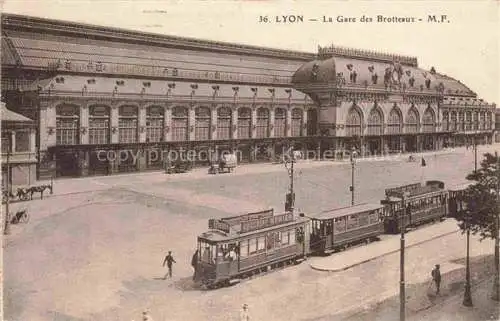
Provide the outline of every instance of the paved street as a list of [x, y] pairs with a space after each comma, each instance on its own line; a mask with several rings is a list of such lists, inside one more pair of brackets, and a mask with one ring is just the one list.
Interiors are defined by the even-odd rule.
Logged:
[[[233, 287], [206, 292], [193, 289], [191, 282], [192, 270], [190, 263], [197, 235], [207, 229], [207, 219], [272, 207], [281, 212], [288, 183], [287, 175], [283, 165], [265, 165], [238, 166], [236, 174], [208, 175], [205, 169], [186, 174], [170, 175], [149, 173], [55, 181], [55, 195], [43, 200], [14, 204], [12, 208], [28, 207], [32, 220], [26, 225], [13, 226], [13, 234], [6, 239], [4, 252], [5, 294], [5, 312], [7, 320], [139, 320], [143, 309], [149, 309], [155, 320], [236, 320], [242, 303], [248, 303], [252, 320], [324, 320], [349, 318], [355, 311], [396, 295], [398, 290], [399, 254], [394, 253], [344, 271], [332, 273], [315, 271], [306, 263], [247, 281]], [[473, 154], [462, 149], [426, 157], [427, 167], [422, 171], [419, 162], [411, 163], [397, 159], [372, 161], [360, 160], [356, 166], [356, 202], [378, 202], [383, 196], [383, 188], [430, 179], [438, 179], [452, 185], [464, 182], [464, 173], [473, 169]], [[350, 204], [350, 164], [327, 162], [298, 162], [296, 188], [298, 209], [308, 213]], [[442, 264], [444, 277], [454, 282], [463, 269], [464, 239], [460, 233], [453, 233], [408, 249], [407, 270], [409, 288], [416, 288], [408, 295], [420, 298], [422, 294], [418, 284], [427, 284], [431, 267], [438, 262]], [[491, 241], [478, 242], [475, 238], [472, 243], [472, 256], [480, 263], [474, 272], [475, 281], [487, 274], [493, 248]], [[167, 272], [160, 266], [167, 250], [172, 250], [176, 261], [173, 280], [159, 280]]]

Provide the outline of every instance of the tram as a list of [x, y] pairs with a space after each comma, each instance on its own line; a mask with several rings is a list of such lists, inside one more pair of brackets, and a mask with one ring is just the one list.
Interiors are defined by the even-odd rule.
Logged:
[[[445, 185], [442, 181], [427, 181], [425, 185], [418, 183], [405, 185], [393, 188], [386, 189], [385, 194], [386, 198], [380, 202], [387, 207], [386, 216], [384, 220], [384, 224], [385, 232], [391, 234], [401, 232], [402, 224], [406, 228], [415, 227], [430, 222], [443, 220], [447, 215], [447, 201], [448, 191], [444, 189]], [[401, 197], [404, 193], [404, 202]]]
[[460, 217], [463, 212], [466, 208], [466, 205], [462, 198], [467, 188], [474, 183], [469, 182], [463, 184], [457, 185], [449, 188], [448, 193], [448, 216], [451, 217], [456, 218]]
[[312, 253], [327, 254], [341, 250], [345, 250], [350, 246], [363, 242], [368, 243], [378, 239], [379, 235], [384, 233], [384, 226], [385, 206], [378, 204], [374, 204], [366, 203], [353, 206], [324, 211], [311, 217], [311, 234], [310, 247]]
[[309, 236], [307, 232], [309, 220], [301, 216], [294, 216], [290, 211], [276, 216], [271, 208], [270, 210], [219, 219], [209, 219], [209, 231], [202, 234], [198, 237], [198, 254], [195, 270], [195, 280], [208, 288], [215, 288], [236, 283], [241, 279], [286, 265], [300, 263], [309, 252]]

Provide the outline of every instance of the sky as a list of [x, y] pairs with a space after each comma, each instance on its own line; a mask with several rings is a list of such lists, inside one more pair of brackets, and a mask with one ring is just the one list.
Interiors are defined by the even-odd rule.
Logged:
[[[428, 70], [433, 66], [438, 72], [452, 76], [468, 86], [486, 101], [500, 103], [499, 79], [500, 1], [460, 1], [456, 0], [438, 1], [409, 0], [405, 1], [365, 1], [339, 0], [335, 1], [307, 0], [286, 1], [252, 0], [234, 1], [220, 0], [159, 0], [153, 1], [103, 0], [0, 0], [4, 12], [93, 24], [163, 34], [310, 52], [317, 52], [317, 47], [333, 45], [416, 56], [420, 67]], [[378, 22], [378, 15], [388, 18], [397, 17], [415, 18], [415, 22], [404, 23], [392, 22]], [[303, 16], [303, 22], [284, 23], [285, 17]], [[428, 22], [429, 15], [434, 16], [440, 21], [442, 16], [447, 16], [442, 22]], [[363, 16], [373, 18], [372, 22], [361, 22]], [[335, 22], [322, 22], [330, 18]], [[267, 17], [268, 22], [260, 22]]]

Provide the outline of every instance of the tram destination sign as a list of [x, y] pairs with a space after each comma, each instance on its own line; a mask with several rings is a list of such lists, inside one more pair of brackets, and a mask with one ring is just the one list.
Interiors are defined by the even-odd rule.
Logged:
[[274, 216], [274, 211], [273, 209], [270, 209], [266, 210], [255, 212], [245, 214], [238, 216], [229, 217], [223, 218], [220, 220], [228, 224], [231, 226], [237, 225], [244, 222], [251, 221], [258, 219], [270, 218]]
[[261, 229], [290, 222], [293, 221], [293, 213], [286, 213], [284, 214], [278, 215], [270, 217], [256, 219], [244, 222], [241, 222], [241, 228], [240, 233], [244, 233]]
[[230, 225], [227, 223], [223, 221], [216, 219], [209, 219], [208, 225], [209, 229], [219, 230], [225, 232], [225, 233], [229, 233], [230, 231]]
[[414, 183], [416, 184], [412, 184], [391, 188], [385, 189], [385, 193], [386, 197], [394, 196], [397, 197], [401, 197], [399, 196], [406, 192], [410, 192], [410, 193], [423, 187], [420, 183]]

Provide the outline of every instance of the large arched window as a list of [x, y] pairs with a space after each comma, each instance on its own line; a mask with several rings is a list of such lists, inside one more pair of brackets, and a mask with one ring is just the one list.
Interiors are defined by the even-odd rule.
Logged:
[[56, 145], [72, 145], [79, 144], [79, 106], [67, 104], [63, 104], [56, 107]]
[[462, 111], [460, 111], [458, 115], [459, 119], [458, 120], [458, 125], [457, 130], [459, 131], [463, 131], [464, 129], [464, 125], [465, 121], [464, 112]]
[[209, 107], [197, 107], [195, 110], [195, 140], [210, 140], [210, 134], [211, 116]]
[[269, 137], [269, 109], [262, 107], [261, 107], [257, 109], [256, 134], [256, 138], [265, 138]]
[[449, 117], [449, 116], [448, 112], [443, 112], [443, 127], [445, 131], [446, 131], [450, 130]]
[[419, 122], [419, 118], [417, 110], [415, 108], [411, 108], [408, 113], [407, 115], [406, 126], [406, 132], [409, 133], [417, 133], [418, 131]]
[[478, 112], [474, 112], [473, 115], [473, 130], [477, 130], [479, 128], [478, 119], [479, 119], [478, 116]]
[[492, 114], [491, 112], [487, 112], [486, 117], [486, 129], [491, 129], [493, 128], [492, 123]]
[[217, 113], [217, 139], [231, 139], [232, 137], [231, 133], [232, 121], [232, 112], [230, 107], [223, 106], [223, 107], [218, 108]]
[[355, 107], [351, 107], [351, 108], [348, 113], [347, 117], [346, 126], [346, 135], [349, 136], [361, 136], [362, 132], [362, 117], [360, 112]]
[[457, 115], [456, 111], [452, 111], [451, 114], [450, 125], [450, 129], [451, 131], [455, 131], [457, 128]]
[[110, 110], [109, 106], [99, 105], [89, 107], [89, 144], [108, 144], [110, 141]]
[[371, 109], [368, 119], [368, 135], [382, 135], [383, 133], [382, 127], [383, 125], [383, 118], [382, 114], [379, 109], [375, 108]]
[[137, 131], [138, 123], [138, 110], [137, 106], [127, 105], [124, 106], [120, 106], [119, 111], [119, 143], [133, 143], [137, 142], [138, 130]]
[[285, 137], [286, 135], [286, 110], [282, 108], [276, 108], [275, 110], [274, 131], [274, 136], [277, 137]]
[[465, 130], [467, 131], [472, 129], [472, 114], [469, 110], [465, 115]]
[[481, 111], [483, 112], [480, 112], [479, 128], [480, 130], [484, 130], [485, 128], [485, 112]]
[[161, 106], [149, 106], [146, 111], [146, 142], [158, 142], [163, 141], [164, 123], [164, 108]]
[[172, 141], [184, 141], [188, 140], [188, 108], [179, 106], [177, 106], [172, 109]]
[[251, 117], [252, 117], [251, 113], [252, 113], [250, 108], [243, 107], [238, 109], [238, 138], [243, 139], [251, 138]]
[[427, 108], [427, 109], [424, 114], [423, 119], [423, 131], [426, 132], [434, 132], [435, 130], [435, 114], [432, 108]]
[[388, 134], [397, 134], [401, 133], [402, 123], [402, 117], [399, 108], [395, 107], [393, 108], [392, 108], [389, 114], [387, 129]]
[[294, 136], [301, 136], [302, 134], [303, 120], [303, 112], [302, 110], [298, 108], [294, 108], [293, 110], [292, 108], [291, 121], [291, 135]]

